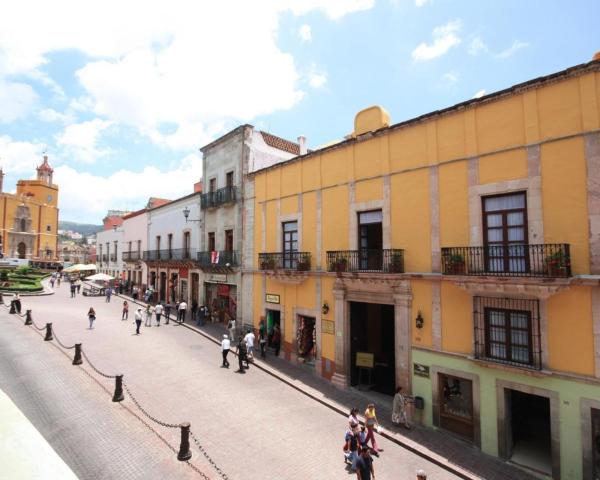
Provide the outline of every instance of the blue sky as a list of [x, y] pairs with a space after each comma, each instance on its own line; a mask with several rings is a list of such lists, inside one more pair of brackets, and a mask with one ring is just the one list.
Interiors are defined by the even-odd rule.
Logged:
[[376, 103], [386, 107], [395, 123], [590, 60], [600, 48], [600, 1], [567, 1], [335, 0], [282, 0], [201, 2], [175, 1], [82, 2], [62, 0], [50, 1], [16, 1], [4, 7], [0, 22], [0, 164], [6, 173], [5, 190], [12, 191], [18, 178], [30, 178], [44, 151], [48, 153], [60, 191], [61, 219], [98, 223], [108, 208], [137, 210], [151, 196], [174, 198], [189, 193], [201, 176], [199, 147], [244, 122], [292, 140], [305, 134], [311, 148], [350, 133], [356, 111]]

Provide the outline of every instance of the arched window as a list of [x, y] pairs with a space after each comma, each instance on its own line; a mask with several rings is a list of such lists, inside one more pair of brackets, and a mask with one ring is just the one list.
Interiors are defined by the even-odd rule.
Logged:
[[21, 232], [25, 232], [27, 229], [27, 221], [25, 218], [21, 218], [20, 221], [20, 230]]

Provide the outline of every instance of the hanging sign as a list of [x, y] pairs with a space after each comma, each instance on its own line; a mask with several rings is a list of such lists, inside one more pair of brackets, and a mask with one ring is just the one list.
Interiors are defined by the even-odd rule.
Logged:
[[268, 303], [279, 304], [280, 302], [280, 295], [276, 294], [266, 294], [265, 297], [265, 301]]
[[413, 365], [413, 371], [414, 375], [422, 377], [429, 378], [430, 376], [430, 367], [426, 365], [415, 363]]

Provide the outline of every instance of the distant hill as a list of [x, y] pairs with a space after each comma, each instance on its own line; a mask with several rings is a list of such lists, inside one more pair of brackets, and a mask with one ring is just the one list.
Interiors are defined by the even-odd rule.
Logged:
[[59, 230], [69, 230], [80, 233], [85, 236], [90, 236], [104, 229], [102, 225], [84, 224], [74, 222], [64, 221], [59, 221]]

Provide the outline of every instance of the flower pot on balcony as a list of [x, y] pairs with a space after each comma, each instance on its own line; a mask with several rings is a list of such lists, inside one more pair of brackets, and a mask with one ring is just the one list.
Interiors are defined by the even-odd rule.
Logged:
[[557, 252], [550, 256], [545, 259], [546, 266], [546, 270], [549, 277], [566, 277], [568, 274], [569, 261], [567, 256], [566, 256], [561, 252]]
[[306, 261], [298, 261], [296, 266], [296, 270], [299, 271], [308, 271], [310, 268], [310, 262]]
[[447, 265], [447, 273], [455, 275], [464, 275], [466, 272], [466, 267], [464, 258], [460, 255], [453, 255], [449, 257]]
[[275, 267], [275, 263], [273, 259], [267, 259], [262, 261], [261, 262], [261, 270], [273, 270]]
[[347, 260], [345, 259], [338, 259], [334, 264], [334, 271], [339, 273], [344, 272], [347, 270]]

